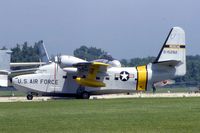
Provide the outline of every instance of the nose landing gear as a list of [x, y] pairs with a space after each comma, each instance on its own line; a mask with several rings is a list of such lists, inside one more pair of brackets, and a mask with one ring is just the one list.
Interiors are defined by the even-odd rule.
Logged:
[[27, 100], [32, 100], [33, 98], [33, 96], [38, 96], [38, 93], [35, 92], [31, 92], [27, 94]]
[[32, 100], [33, 99], [33, 95], [29, 94], [27, 96], [27, 100]]

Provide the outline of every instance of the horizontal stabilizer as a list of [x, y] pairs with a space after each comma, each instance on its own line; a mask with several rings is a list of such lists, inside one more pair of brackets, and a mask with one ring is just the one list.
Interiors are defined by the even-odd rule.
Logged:
[[182, 62], [181, 61], [173, 60], [169, 60], [169, 61], [155, 62], [154, 64], [155, 64], [166, 66], [173, 67], [178, 65]]
[[11, 68], [16, 67], [25, 67], [30, 66], [28, 67], [39, 66], [44, 65], [47, 63], [45, 62], [18, 62], [16, 63], [10, 63], [10, 67], [13, 67]]

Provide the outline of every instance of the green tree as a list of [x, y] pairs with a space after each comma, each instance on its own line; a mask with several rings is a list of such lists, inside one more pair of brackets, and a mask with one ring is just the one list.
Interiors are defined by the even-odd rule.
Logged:
[[12, 48], [11, 62], [39, 62], [39, 52], [38, 47], [36, 42], [34, 46], [28, 46], [28, 44], [29, 43], [25, 42], [24, 43], [20, 45], [21, 44], [17, 44], [16, 47]]
[[113, 57], [106, 52], [99, 48], [93, 47], [81, 46], [81, 47], [76, 49], [75, 51], [74, 49], [74, 56], [78, 57], [79, 58], [84, 59], [88, 61], [90, 61], [98, 59], [104, 59], [113, 60]]
[[120, 61], [124, 67], [125, 66], [132, 67], [141, 65], [145, 65], [149, 63], [154, 61], [155, 59], [155, 57], [148, 57], [146, 58], [133, 58], [129, 60], [125, 59], [123, 59]]

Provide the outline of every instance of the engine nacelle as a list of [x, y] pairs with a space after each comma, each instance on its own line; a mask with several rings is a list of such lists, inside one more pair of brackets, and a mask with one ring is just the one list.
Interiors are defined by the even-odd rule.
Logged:
[[111, 61], [111, 66], [114, 67], [121, 67], [121, 65], [120, 61], [116, 60], [112, 60], [114, 61]]
[[66, 67], [68, 68], [64, 68], [63, 70], [68, 73], [73, 74], [73, 73], [77, 73], [77, 68], [71, 67]]
[[60, 56], [56, 56], [55, 58], [55, 62], [60, 64], [61, 69], [62, 68], [67, 67], [72, 67], [73, 65], [74, 64], [82, 62], [87, 62], [85, 60], [72, 56], [67, 55], [64, 55]]

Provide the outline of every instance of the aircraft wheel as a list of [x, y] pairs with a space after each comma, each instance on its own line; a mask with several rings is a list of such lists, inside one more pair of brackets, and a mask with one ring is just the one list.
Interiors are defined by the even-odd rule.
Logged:
[[32, 100], [33, 99], [33, 95], [28, 94], [27, 96], [27, 100]]
[[89, 99], [90, 98], [90, 94], [87, 92], [83, 92], [82, 95], [82, 99]]
[[156, 89], [157, 88], [153, 87], [153, 93], [156, 93]]
[[152, 85], [153, 91], [153, 95], [156, 91], [156, 88], [154, 84]]

